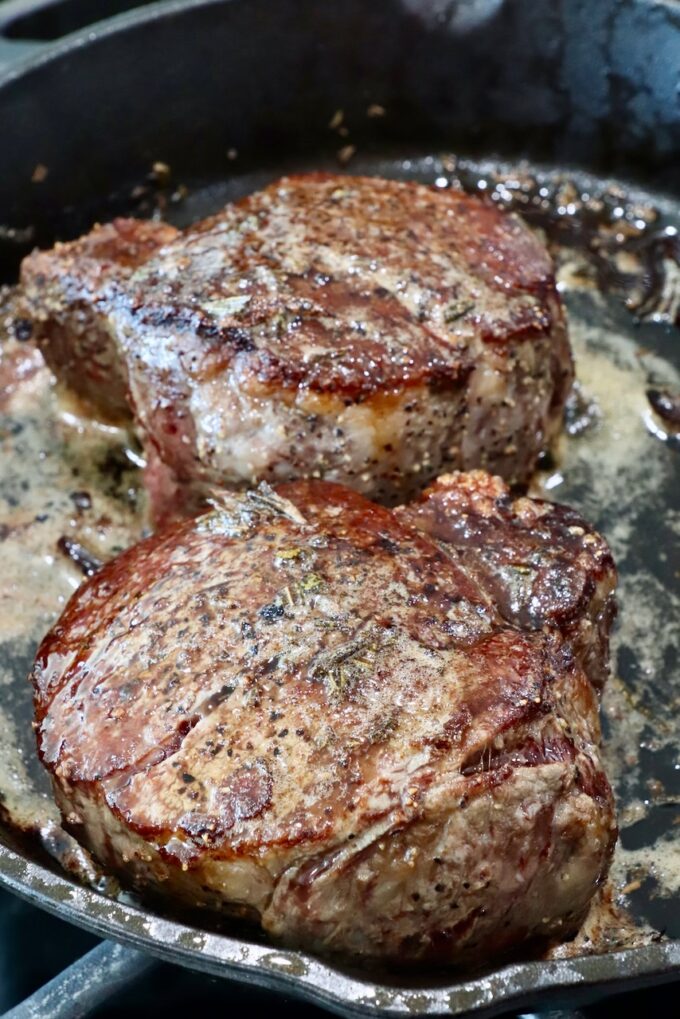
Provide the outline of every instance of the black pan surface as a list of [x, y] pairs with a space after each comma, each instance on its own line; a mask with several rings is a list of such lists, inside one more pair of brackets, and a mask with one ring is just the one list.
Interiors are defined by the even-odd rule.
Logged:
[[[524, 961], [472, 976], [426, 973], [410, 977], [351, 969], [274, 946], [248, 931], [175, 915], [64, 871], [55, 860], [83, 870], [54, 827], [33, 838], [17, 831], [7, 790], [23, 788], [27, 803], [46, 803], [47, 785], [34, 756], [29, 690], [25, 680], [40, 632], [0, 642], [0, 678], [6, 737], [0, 764], [5, 820], [0, 826], [0, 881], [22, 896], [100, 934], [193, 968], [299, 993], [345, 1015], [490, 1013], [552, 1001], [575, 1003], [628, 987], [680, 976], [679, 804], [680, 602], [678, 595], [680, 478], [677, 441], [648, 403], [647, 390], [680, 390], [680, 355], [674, 270], [680, 111], [673, 83], [680, 68], [680, 7], [667, 3], [567, 4], [393, 0], [376, 3], [214, 2], [154, 4], [56, 44], [0, 78], [0, 248], [4, 277], [11, 282], [24, 251], [74, 234], [116, 213], [163, 214], [182, 226], [288, 170], [331, 167], [477, 188], [505, 203], [520, 203], [555, 242], [584, 397], [572, 410], [568, 438], [537, 481], [538, 490], [579, 507], [611, 540], [621, 572], [622, 611], [604, 717], [608, 763], [619, 801], [622, 837], [614, 870], [614, 898], [633, 913], [634, 928], [609, 924], [602, 954]], [[631, 285], [623, 265], [585, 255], [596, 227], [582, 207], [582, 195], [603, 199], [609, 219], [635, 223], [652, 208], [660, 215], [622, 247], [641, 256]], [[3, 420], [4, 455], [21, 455], [21, 420]], [[6, 486], [0, 492], [0, 512], [18, 495]]]

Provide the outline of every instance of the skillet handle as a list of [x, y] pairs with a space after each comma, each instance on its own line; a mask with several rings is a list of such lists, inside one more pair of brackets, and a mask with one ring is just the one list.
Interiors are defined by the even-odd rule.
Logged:
[[133, 987], [135, 983], [157, 965], [157, 961], [129, 947], [104, 941], [60, 973], [28, 998], [5, 1013], [3, 1019], [72, 1019], [88, 1015], [101, 1005], [110, 1001], [119, 992]]

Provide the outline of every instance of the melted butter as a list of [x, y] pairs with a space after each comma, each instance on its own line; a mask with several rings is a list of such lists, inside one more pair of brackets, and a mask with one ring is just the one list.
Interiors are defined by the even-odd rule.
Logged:
[[78, 415], [72, 403], [61, 400], [52, 377], [44, 366], [23, 386], [19, 386], [4, 403], [0, 424], [0, 504], [2, 508], [2, 584], [0, 588], [0, 641], [21, 638], [37, 638], [49, 626], [83, 578], [82, 572], [57, 546], [63, 536], [77, 542], [104, 561], [142, 536], [138, 472], [125, 452], [132, 442], [126, 433]]
[[0, 723], [4, 737], [0, 743], [0, 812], [15, 828], [36, 834], [44, 848], [81, 879], [101, 887], [101, 874], [78, 844], [61, 829], [59, 812], [51, 796], [48, 781], [37, 760], [32, 724], [31, 688], [26, 678], [37, 646], [85, 575], [59, 547], [60, 538], [76, 542], [103, 561], [141, 537], [143, 528], [143, 501], [140, 497], [139, 472], [129, 458], [136, 455], [129, 434], [88, 419], [73, 401], [63, 397], [37, 351], [28, 343], [19, 343], [2, 329], [12, 318], [12, 294], [1, 294], [0, 321], [0, 695]]
[[14, 722], [7, 712], [0, 708], [0, 723], [2, 727], [3, 739], [0, 743], [0, 768], [3, 811], [13, 824], [22, 830], [27, 831], [59, 825], [61, 820], [59, 811], [51, 796], [36, 789], [24, 759], [24, 755], [20, 748], [21, 743]]
[[[596, 901], [573, 950], [607, 950], [610, 944], [630, 946], [647, 943], [652, 935], [645, 916], [663, 915], [663, 902], [670, 904], [680, 896], [680, 762], [678, 722], [680, 711], [680, 675], [675, 651], [680, 647], [680, 507], [678, 500], [680, 457], [650, 426], [651, 413], [645, 392], [652, 377], [677, 390], [680, 373], [669, 361], [634, 341], [627, 318], [577, 275], [570, 260], [561, 268], [562, 293], [570, 312], [570, 333], [579, 384], [592, 411], [590, 426], [573, 438], [565, 433], [560, 439], [554, 468], [538, 475], [531, 489], [534, 495], [573, 504], [607, 536], [619, 569], [618, 597], [619, 613], [612, 641], [612, 676], [603, 697], [605, 767], [616, 794], [622, 836], [616, 847], [607, 894]], [[658, 775], [663, 775], [661, 799], [650, 794]], [[633, 926], [621, 906], [636, 910], [637, 925]], [[667, 821], [657, 821], [667, 810]]]

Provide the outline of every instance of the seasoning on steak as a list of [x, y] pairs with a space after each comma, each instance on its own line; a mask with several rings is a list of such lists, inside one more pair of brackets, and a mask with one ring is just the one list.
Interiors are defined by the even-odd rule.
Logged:
[[271, 483], [306, 476], [341, 482], [390, 504], [408, 498], [444, 469], [485, 467], [513, 483], [525, 481], [558, 429], [572, 377], [572, 360], [551, 262], [543, 245], [521, 220], [462, 193], [408, 182], [308, 173], [280, 180], [181, 233], [163, 225], [118, 220], [72, 243], [30, 255], [23, 263], [22, 282], [45, 357], [57, 375], [110, 415], [130, 404], [151, 465], [149, 481], [159, 517], [166, 515], [177, 487], [200, 501], [212, 485], [241, 485], [262, 479]]
[[513, 499], [501, 479], [480, 471], [440, 477], [418, 501], [396, 510], [400, 517], [439, 542], [479, 584], [506, 620], [526, 630], [540, 630], [546, 626], [558, 628], [596, 689], [601, 690], [608, 676], [609, 634], [616, 610], [614, 595], [615, 566], [606, 540], [587, 526], [577, 512], [570, 507], [538, 499], [522, 498]]
[[64, 817], [98, 858], [140, 887], [153, 888], [171, 899], [252, 916], [274, 937], [295, 945], [359, 956], [455, 963], [486, 960], [537, 936], [566, 938], [575, 932], [608, 866], [616, 834], [611, 792], [602, 768], [596, 690], [606, 670], [606, 635], [587, 652], [581, 629], [607, 622], [616, 572], [603, 540], [570, 510], [522, 500], [512, 503], [503, 484], [480, 475], [446, 477], [414, 507], [392, 512], [339, 485], [303, 480], [240, 494], [221, 494], [212, 511], [169, 527], [111, 561], [77, 591], [39, 651], [33, 673], [39, 753], [50, 772]]
[[107, 303], [117, 285], [150, 257], [162, 245], [177, 237], [179, 232], [169, 225], [154, 222], [117, 219], [112, 223], [95, 227], [90, 233], [74, 242], [58, 244], [48, 252], [35, 251], [22, 265], [22, 278], [25, 282], [24, 295], [38, 326], [38, 339], [45, 359], [57, 376], [107, 418], [120, 421], [129, 415], [125, 366], [107, 320]]

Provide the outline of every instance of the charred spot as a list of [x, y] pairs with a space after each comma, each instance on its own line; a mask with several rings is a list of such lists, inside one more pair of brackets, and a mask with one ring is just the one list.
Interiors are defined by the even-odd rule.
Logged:
[[73, 502], [77, 510], [86, 510], [92, 507], [92, 500], [90, 494], [86, 491], [75, 491], [70, 493], [70, 497]]
[[284, 609], [283, 605], [277, 602], [272, 602], [259, 609], [258, 613], [260, 618], [267, 623], [272, 623], [284, 616]]
[[560, 644], [557, 650], [553, 651], [550, 657], [550, 663], [555, 674], [559, 674], [563, 671], [569, 671], [574, 667], [575, 661], [575, 655], [572, 647], [569, 643], [565, 642]]
[[101, 478], [109, 480], [110, 486], [110, 490], [114, 492], [125, 485], [126, 474], [131, 471], [132, 464], [123, 446], [112, 446], [108, 448], [105, 456], [98, 464]]
[[217, 708], [222, 703], [228, 699], [235, 690], [235, 686], [226, 684], [220, 688], [220, 690], [210, 696], [203, 706], [203, 710], [204, 714], [208, 714]]
[[180, 329], [186, 329], [192, 326], [195, 316], [195, 312], [176, 306], [155, 307], [144, 304], [138, 307], [144, 309], [144, 313], [140, 316], [142, 324], [154, 328], [159, 328], [170, 326]]
[[185, 832], [193, 838], [202, 840], [201, 842], [209, 842], [223, 834], [224, 827], [220, 819], [210, 814], [192, 810], [182, 816], [179, 822], [179, 827]]
[[510, 493], [506, 493], [499, 496], [495, 499], [495, 507], [502, 513], [509, 513], [512, 509], [513, 500]]
[[219, 338], [235, 350], [239, 352], [250, 352], [255, 350], [256, 346], [252, 339], [251, 334], [244, 328], [235, 326], [223, 328], [219, 330]]
[[198, 321], [196, 325], [196, 334], [202, 338], [209, 339], [214, 339], [221, 335], [222, 331], [218, 325], [211, 319], [207, 318], [203, 318]]
[[553, 453], [549, 450], [544, 450], [539, 453], [536, 464], [538, 470], [550, 471], [556, 469], [556, 461]]
[[13, 323], [13, 333], [16, 340], [20, 342], [25, 342], [31, 339], [33, 332], [33, 324], [29, 319], [23, 318], [16, 318]]
[[61, 536], [57, 542], [57, 548], [73, 562], [84, 575], [88, 577], [92, 576], [100, 570], [103, 564], [102, 560], [79, 543], [65, 536]]
[[378, 541], [378, 546], [390, 554], [391, 555], [399, 554], [400, 548], [399, 544], [387, 536], [385, 535], [381, 535]]

